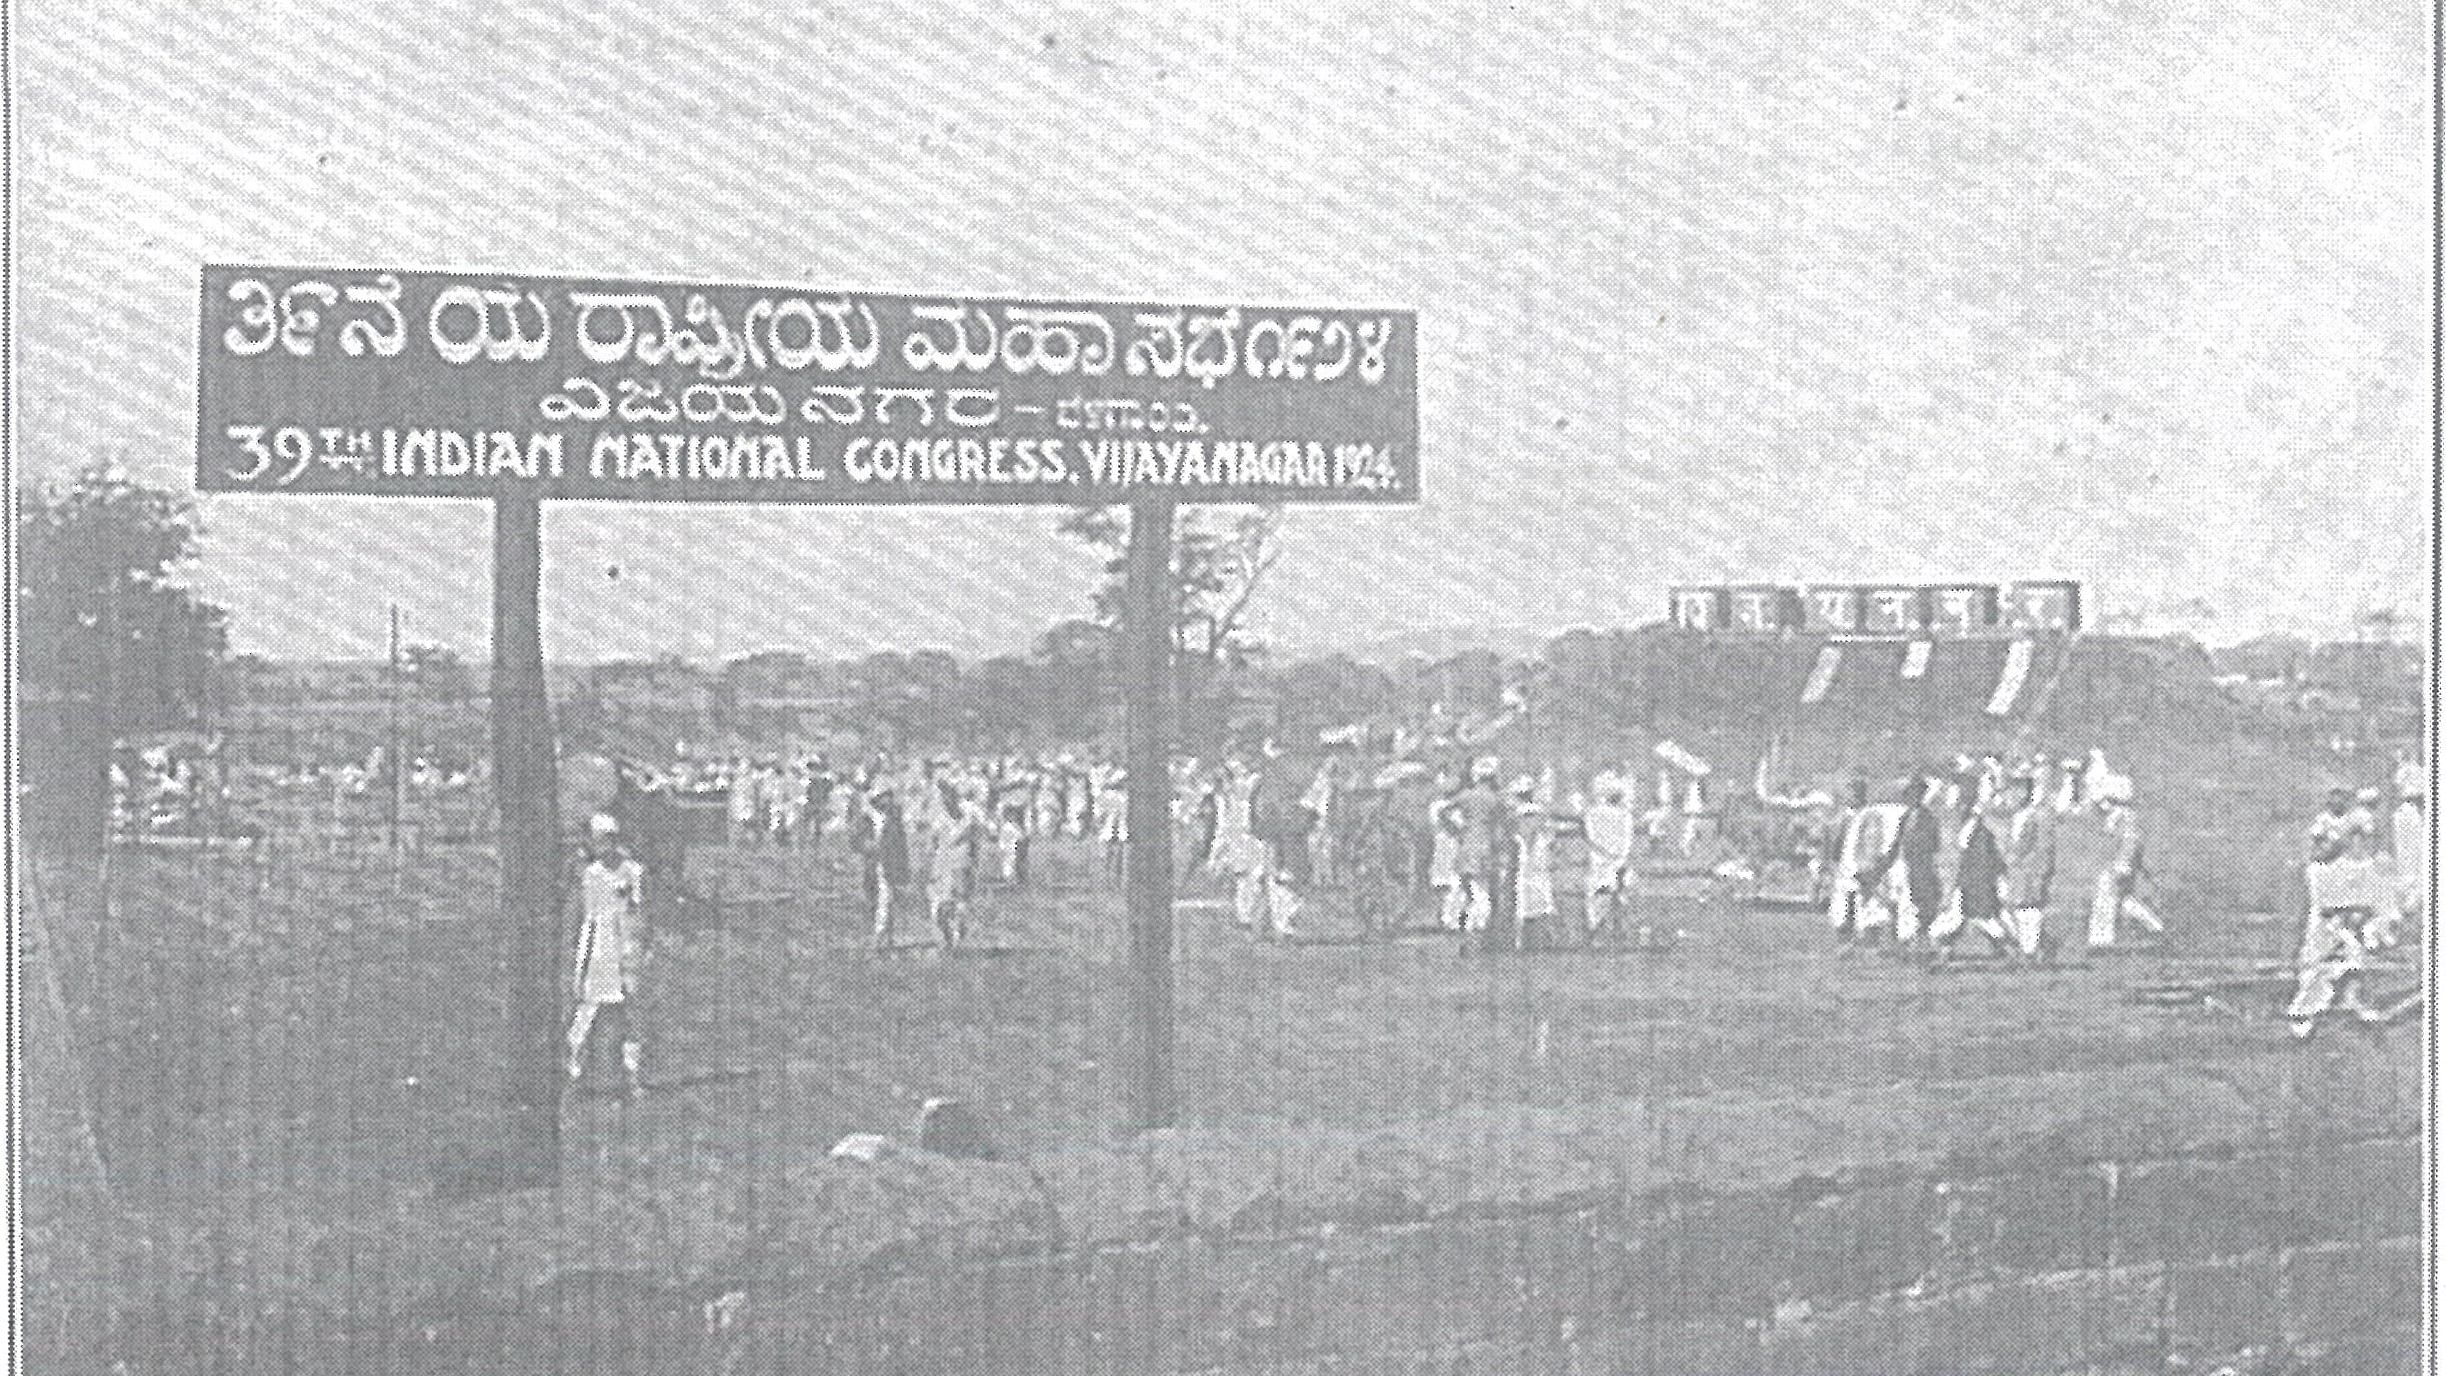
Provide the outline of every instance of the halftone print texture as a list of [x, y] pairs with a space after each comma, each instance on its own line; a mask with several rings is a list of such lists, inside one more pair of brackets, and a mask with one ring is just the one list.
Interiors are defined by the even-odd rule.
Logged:
[[[2391, 1372], [2410, 1368], [2420, 1279], [2433, 570], [2431, 33], [2419, 6], [1825, 4], [19, 5], [11, 16], [26, 1369], [154, 1373]], [[1400, 320], [1402, 502], [1145, 506], [543, 504], [532, 606], [495, 606], [496, 516], [483, 499], [198, 492], [199, 288], [209, 265], [765, 285], [908, 300], [1239, 304]], [[532, 612], [543, 661], [494, 664], [494, 632]]]

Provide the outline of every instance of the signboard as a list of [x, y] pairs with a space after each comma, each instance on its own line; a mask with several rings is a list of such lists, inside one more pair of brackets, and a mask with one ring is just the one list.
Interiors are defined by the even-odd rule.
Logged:
[[1896, 633], [1919, 630], [1924, 624], [1924, 590], [1916, 587], [1882, 586], [1864, 590], [1863, 628], [1872, 632]]
[[2006, 605], [2006, 621], [2016, 630], [2064, 632], [2077, 631], [2081, 625], [2080, 585], [2067, 579], [2017, 583], [2012, 585]]
[[1676, 588], [1671, 592], [1671, 609], [1673, 624], [1686, 629], [1704, 631], [1720, 630], [1724, 627], [1726, 594], [1720, 588]]
[[1814, 629], [1842, 632], [1859, 630], [1862, 622], [1862, 592], [1854, 587], [1813, 587], [1808, 590], [1807, 625]]
[[1799, 627], [1801, 620], [1800, 598], [1795, 590], [1769, 585], [1746, 585], [1729, 589], [1730, 611], [1729, 624], [1732, 629], [1753, 633], [1770, 633]]
[[2081, 584], [2068, 579], [2017, 583], [2004, 590], [1993, 584], [1893, 585], [1816, 585], [1803, 589], [1766, 584], [1671, 588], [1668, 617], [1676, 627], [1709, 632], [1772, 633], [1786, 630], [1877, 639], [1933, 632], [1948, 637], [1980, 637], [2008, 631], [2074, 631], [2081, 625]]
[[1998, 592], [1993, 585], [1954, 585], [1935, 588], [1932, 628], [1962, 635], [1976, 634], [1992, 627], [1997, 620]]
[[217, 265], [204, 268], [200, 309], [197, 485], [201, 491], [746, 502], [1107, 504], [1156, 495], [1182, 501], [1416, 501], [1419, 489], [1415, 314], [1407, 311], [1003, 300], [509, 275]]

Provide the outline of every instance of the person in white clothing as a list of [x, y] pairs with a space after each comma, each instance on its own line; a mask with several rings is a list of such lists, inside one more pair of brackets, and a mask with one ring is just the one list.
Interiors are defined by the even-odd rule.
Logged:
[[1623, 907], [1633, 878], [1632, 858], [1638, 835], [1638, 820], [1627, 802], [1627, 791], [1621, 778], [1610, 773], [1601, 775], [1595, 781], [1596, 800], [1583, 811], [1583, 829], [1588, 845], [1588, 867], [1585, 881], [1587, 937], [1592, 944], [1602, 936], [1619, 942]]
[[1899, 802], [1867, 804], [1865, 785], [1857, 785], [1857, 796], [1863, 800], [1846, 829], [1843, 850], [1838, 860], [1836, 894], [1829, 904], [1838, 941], [1872, 943], [1897, 935], [1906, 899], [1903, 867], [1895, 863], [1903, 821], [1910, 808]]
[[1118, 881], [1125, 877], [1127, 861], [1127, 781], [1125, 772], [1113, 771], [1103, 777], [1096, 799], [1096, 820], [1102, 847], [1102, 866], [1107, 878]]
[[2304, 873], [2309, 905], [2303, 941], [2296, 955], [2298, 973], [2295, 996], [2287, 1008], [2292, 1034], [2298, 1039], [2310, 1038], [2322, 1017], [2339, 1010], [2352, 1013], [2362, 1023], [2385, 1021], [2386, 1014], [2363, 1001], [2362, 984], [2368, 963], [2367, 929], [2385, 896], [2382, 877], [2368, 859], [2366, 844], [2340, 846], [2333, 836], [2314, 836], [2312, 858]]
[[759, 790], [753, 774], [742, 762], [726, 769], [726, 784], [730, 827], [728, 840], [732, 846], [745, 846], [758, 839], [759, 811]]
[[1511, 816], [1513, 944], [1516, 951], [1538, 948], [1552, 943], [1551, 926], [1557, 910], [1552, 875], [1553, 826], [1549, 812], [1535, 780], [1523, 776], [1511, 786]]
[[925, 854], [923, 869], [927, 908], [942, 950], [955, 951], [964, 937], [975, 891], [975, 864], [987, 827], [976, 791], [957, 778], [945, 773], [934, 780], [923, 812], [920, 835]]
[[632, 1096], [639, 1090], [641, 1048], [628, 1003], [638, 986], [644, 960], [643, 871], [621, 842], [615, 820], [599, 814], [590, 821], [589, 856], [573, 889], [579, 910], [573, 985], [576, 1009], [567, 1033], [567, 1072], [572, 1081], [584, 1080], [600, 1036], [618, 1045], [623, 1092]]
[[2424, 781], [2415, 780], [2399, 801], [2392, 816], [2392, 869], [2399, 926], [2418, 923], [2425, 914], [2429, 884], [2429, 840]]
[[2134, 792], [2130, 779], [2111, 775], [2093, 793], [2101, 812], [2101, 823], [2111, 850], [2094, 882], [2087, 942], [2092, 951], [2114, 945], [2122, 922], [2128, 920], [2143, 926], [2154, 936], [2162, 937], [2166, 929], [2156, 911], [2138, 895], [2139, 880], [2147, 872], [2145, 848], [2137, 816], [2133, 808]]
[[1253, 936], [1266, 940], [1290, 936], [1298, 902], [1277, 872], [1270, 844], [1254, 830], [1253, 811], [1262, 778], [1236, 759], [1227, 766], [1218, 833], [1216, 865], [1234, 880], [1234, 920]]

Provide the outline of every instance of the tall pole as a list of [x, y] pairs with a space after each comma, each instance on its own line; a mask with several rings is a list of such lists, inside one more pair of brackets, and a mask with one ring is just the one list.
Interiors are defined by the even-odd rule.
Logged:
[[388, 739], [385, 756], [389, 766], [390, 784], [387, 811], [388, 841], [395, 890], [398, 884], [400, 864], [400, 827], [404, 801], [405, 775], [401, 758], [401, 625], [398, 605], [394, 601], [388, 608]]
[[495, 801], [499, 810], [501, 935], [508, 1010], [507, 1102], [515, 1166], [524, 1183], [543, 1184], [557, 1178], [559, 1151], [560, 914], [556, 764], [545, 679], [540, 626], [540, 498], [504, 497], [495, 500], [492, 648], [492, 711]]
[[1177, 1118], [1174, 1060], [1175, 1014], [1172, 963], [1172, 870], [1170, 734], [1174, 594], [1171, 566], [1173, 507], [1167, 499], [1144, 498], [1133, 502], [1126, 557], [1125, 616], [1127, 823], [1126, 880], [1128, 935], [1127, 1126], [1136, 1130], [1170, 1126]]

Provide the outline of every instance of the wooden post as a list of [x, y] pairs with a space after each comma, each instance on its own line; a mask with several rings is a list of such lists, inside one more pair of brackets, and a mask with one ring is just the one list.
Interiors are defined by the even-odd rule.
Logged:
[[400, 830], [404, 808], [406, 778], [402, 750], [401, 707], [401, 623], [398, 605], [394, 602], [388, 608], [388, 658], [387, 662], [388, 732], [385, 757], [389, 767], [387, 810], [388, 845], [394, 901], [399, 897], [402, 864]]
[[556, 761], [540, 641], [540, 498], [504, 497], [495, 500], [492, 650], [492, 713], [495, 799], [499, 812], [500, 896], [509, 1046], [506, 1087], [513, 1173], [520, 1184], [542, 1184], [557, 1179], [559, 1158], [561, 953]]
[[1146, 498], [1133, 502], [1126, 559], [1124, 650], [1126, 704], [1128, 993], [1127, 1126], [1136, 1130], [1170, 1126], [1177, 1118], [1174, 1066], [1175, 1014], [1172, 963], [1172, 862], [1170, 749], [1174, 594], [1171, 561], [1173, 509], [1168, 499]]

